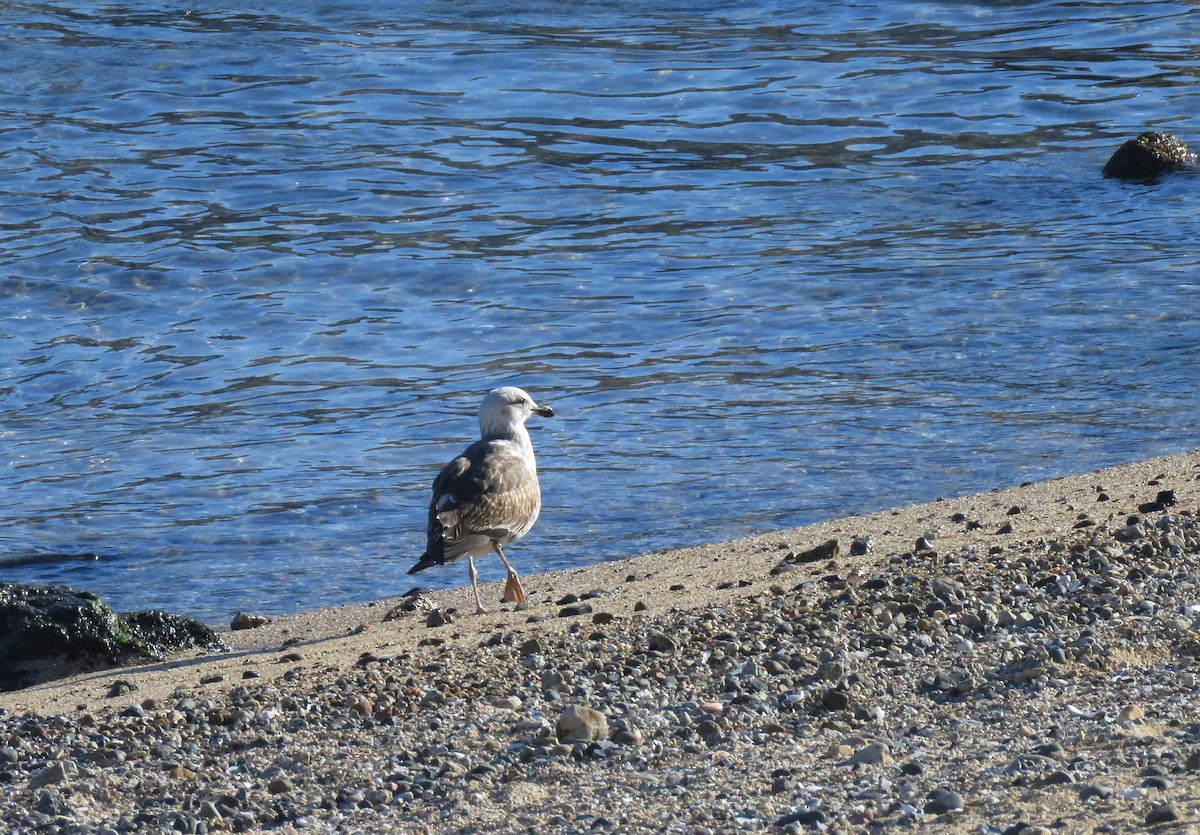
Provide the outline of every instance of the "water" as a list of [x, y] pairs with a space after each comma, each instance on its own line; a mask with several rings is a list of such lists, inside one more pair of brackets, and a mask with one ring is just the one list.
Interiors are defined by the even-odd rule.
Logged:
[[[475, 436], [477, 402], [495, 384], [522, 384], [558, 413], [534, 428], [546, 503], [536, 531], [509, 551], [522, 572], [549, 570], [1053, 476], [1197, 446], [1200, 391], [1197, 180], [1182, 174], [1148, 186], [1103, 181], [1098, 170], [1120, 142], [1152, 127], [1200, 144], [1194, 53], [1199, 14], [1186, 2], [838, 2], [443, 3], [265, 2], [192, 6], [155, 2], [7, 3], [0, 12], [0, 265], [0, 578], [89, 587], [121, 608], [167, 607], [220, 623], [236, 610], [277, 613], [398, 594], [413, 585], [404, 572], [422, 549], [425, 505], [435, 471]], [[416, 577], [435, 587], [466, 583], [462, 565]], [[498, 560], [482, 559], [481, 574], [499, 578]]]

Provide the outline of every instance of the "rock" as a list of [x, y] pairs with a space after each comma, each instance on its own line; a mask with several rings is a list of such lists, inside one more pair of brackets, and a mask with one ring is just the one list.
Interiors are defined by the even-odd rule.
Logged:
[[129, 694], [138, 691], [137, 685], [129, 681], [118, 679], [111, 684], [106, 694], [107, 698], [114, 698]]
[[556, 735], [559, 742], [576, 741], [591, 741], [607, 739], [609, 735], [608, 723], [603, 713], [590, 707], [571, 705], [564, 708], [556, 723]]
[[874, 742], [866, 745], [857, 750], [851, 758], [849, 762], [855, 765], [872, 765], [885, 764], [889, 762], [891, 758], [887, 746], [879, 742]]
[[822, 704], [826, 709], [834, 711], [842, 711], [849, 708], [851, 701], [849, 693], [843, 690], [835, 689], [830, 689], [825, 691], [822, 697]]
[[1200, 747], [1191, 751], [1185, 761], [1185, 768], [1190, 771], [1200, 771]]
[[578, 603], [571, 605], [561, 608], [558, 614], [559, 617], [574, 617], [592, 613], [593, 608], [590, 604], [584, 603]]
[[1101, 784], [1089, 784], [1080, 788], [1079, 793], [1079, 798], [1081, 802], [1086, 802], [1093, 799], [1102, 801], [1110, 799], [1114, 794], [1114, 789], [1111, 785]]
[[159, 659], [168, 651], [190, 648], [223, 649], [224, 645], [215, 632], [197, 621], [181, 616], [155, 612], [144, 612], [119, 615], [92, 593], [63, 586], [37, 586], [0, 582], [0, 690], [15, 690], [85, 669], [100, 669], [115, 666], [132, 659]]
[[643, 741], [643, 736], [639, 730], [632, 728], [622, 728], [613, 732], [611, 739], [615, 744], [628, 747], [639, 747]]
[[807, 809], [788, 814], [777, 819], [774, 823], [775, 827], [784, 828], [794, 825], [817, 829], [824, 829], [827, 817], [820, 809]]
[[78, 769], [73, 760], [62, 760], [55, 762], [40, 770], [30, 778], [27, 788], [32, 791], [62, 782], [78, 773]]
[[126, 623], [131, 633], [155, 655], [161, 655], [185, 649], [203, 649], [213, 651], [227, 650], [227, 646], [214, 630], [194, 618], [158, 610], [126, 612], [120, 616]]
[[659, 633], [652, 633], [648, 638], [648, 649], [652, 651], [667, 654], [673, 653], [676, 649], [676, 645], [673, 639], [666, 635]]
[[1130, 180], [1151, 181], [1165, 173], [1180, 171], [1194, 171], [1197, 167], [1197, 156], [1189, 151], [1184, 143], [1175, 136], [1146, 130], [1136, 138], [1124, 142], [1109, 159], [1102, 171], [1104, 177]]
[[1172, 805], [1168, 803], [1156, 806], [1145, 816], [1145, 824], [1152, 825], [1175, 822], [1180, 820], [1181, 816], [1178, 810]]
[[935, 788], [929, 794], [924, 808], [925, 814], [938, 815], [961, 811], [966, 807], [961, 795], [956, 792], [942, 788]]
[[267, 785], [267, 789], [270, 794], [281, 794], [289, 792], [294, 788], [290, 780], [285, 777], [279, 776], [270, 780]]
[[518, 697], [514, 695], [509, 696], [498, 699], [493, 703], [495, 707], [512, 710], [517, 710], [521, 708], [523, 704], [522, 700]]
[[1139, 706], [1134, 704], [1123, 707], [1118, 716], [1118, 721], [1125, 722], [1135, 722], [1141, 720], [1144, 716], [1144, 710]]
[[245, 630], [258, 628], [270, 623], [270, 618], [260, 615], [253, 615], [242, 612], [238, 612], [233, 618], [230, 625], [231, 630]]

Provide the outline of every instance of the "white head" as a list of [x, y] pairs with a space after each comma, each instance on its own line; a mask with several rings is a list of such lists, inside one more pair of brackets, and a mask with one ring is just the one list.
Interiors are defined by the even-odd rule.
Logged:
[[537, 405], [530, 395], [522, 389], [514, 387], [503, 387], [492, 390], [485, 398], [481, 406], [479, 414], [481, 437], [485, 439], [513, 437], [523, 425], [526, 419], [534, 414], [545, 417], [550, 417], [554, 414], [551, 408]]

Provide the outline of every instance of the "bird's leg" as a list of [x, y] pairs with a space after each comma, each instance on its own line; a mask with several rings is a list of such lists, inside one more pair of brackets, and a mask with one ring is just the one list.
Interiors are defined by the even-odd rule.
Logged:
[[487, 612], [483, 605], [477, 583], [477, 571], [474, 564], [472, 556], [468, 556], [469, 575], [476, 603], [476, 614], [482, 614]]
[[506, 558], [499, 544], [493, 540], [492, 546], [495, 551], [502, 561], [507, 571], [507, 578], [504, 592], [501, 598], [502, 602], [509, 602], [522, 603], [526, 602], [527, 598], [516, 571]]

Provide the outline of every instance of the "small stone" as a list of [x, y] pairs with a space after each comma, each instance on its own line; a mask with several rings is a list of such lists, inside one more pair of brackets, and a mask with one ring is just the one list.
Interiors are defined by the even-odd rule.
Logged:
[[872, 765], [885, 764], [890, 761], [890, 754], [886, 745], [878, 742], [866, 744], [854, 753], [850, 760], [850, 764], [861, 765]]
[[222, 814], [212, 801], [206, 800], [199, 805], [198, 813], [201, 818], [205, 820], [221, 820]]
[[1197, 748], [1190, 752], [1190, 753], [1185, 761], [1185, 768], [1190, 771], [1196, 771], [1200, 770], [1200, 748]]
[[1135, 722], [1141, 720], [1144, 716], [1144, 711], [1139, 705], [1126, 705], [1120, 712], [1118, 716], [1118, 721], [1125, 722]]
[[835, 743], [828, 748], [825, 755], [828, 759], [841, 760], [849, 760], [854, 754], [853, 748], [848, 745]]
[[634, 605], [633, 610], [637, 612], [647, 611], [649, 607], [647, 604], [641, 601], [639, 601]]
[[73, 760], [61, 760], [53, 763], [34, 774], [30, 779], [28, 785], [28, 790], [34, 790], [59, 783], [78, 774], [78, 768]]
[[964, 799], [959, 793], [943, 788], [935, 788], [929, 794], [924, 808], [925, 814], [938, 815], [962, 811], [965, 807]]
[[648, 650], [668, 654], [673, 653], [676, 649], [676, 645], [673, 639], [666, 635], [659, 633], [652, 633], [648, 638]]
[[231, 630], [247, 630], [261, 627], [271, 622], [270, 618], [260, 615], [253, 615], [242, 612], [238, 612], [233, 618], [230, 625]]
[[1099, 784], [1090, 784], [1082, 787], [1079, 791], [1079, 797], [1081, 802], [1086, 802], [1090, 800], [1108, 800], [1114, 795], [1115, 791], [1111, 785]]
[[873, 544], [873, 540], [870, 535], [853, 537], [851, 541], [850, 552], [850, 556], [863, 556], [867, 554], [871, 551]]
[[610, 612], [598, 612], [593, 615], [592, 622], [596, 625], [606, 625], [612, 623], [615, 619], [615, 615]]
[[592, 613], [593, 608], [590, 604], [584, 603], [578, 603], [561, 608], [557, 616], [561, 618], [570, 617], [574, 617], [586, 614]]
[[267, 787], [268, 792], [272, 794], [281, 794], [289, 792], [294, 788], [292, 782], [285, 777], [280, 776], [272, 779], [268, 782]]
[[259, 678], [262, 674], [255, 670], [247, 670], [243, 672], [242, 677], [243, 680], [254, 679]]
[[571, 705], [564, 708], [556, 723], [556, 735], [559, 742], [574, 741], [590, 741], [606, 739], [609, 734], [607, 720], [603, 713], [591, 707]]
[[641, 745], [643, 741], [643, 736], [639, 730], [631, 728], [622, 728], [613, 732], [611, 741], [618, 745], [629, 747], [637, 747]]
[[808, 828], [815, 828], [824, 829], [827, 817], [824, 812], [818, 809], [809, 809], [791, 813], [781, 817], [774, 822], [775, 827], [784, 828], [797, 825]]
[[829, 689], [822, 695], [822, 703], [825, 708], [834, 711], [842, 711], [848, 709], [851, 701], [849, 693], [843, 690], [833, 689]]
[[1145, 816], [1145, 824], [1152, 825], [1175, 822], [1181, 819], [1180, 813], [1172, 804], [1164, 804], [1155, 807]]
[[211, 674], [203, 676], [200, 680], [200, 684], [205, 685], [219, 683], [225, 681], [225, 676], [222, 674]]
[[106, 695], [109, 698], [119, 697], [137, 691], [138, 689], [137, 685], [128, 681], [118, 679], [111, 684]]
[[514, 695], [509, 696], [498, 699], [493, 703], [495, 707], [512, 710], [517, 710], [521, 708], [523, 704], [522, 700], [518, 697]]
[[1037, 664], [1036, 666], [1020, 671], [1013, 676], [1014, 681], [1019, 684], [1028, 683], [1039, 679], [1045, 676], [1047, 672], [1045, 667]]

